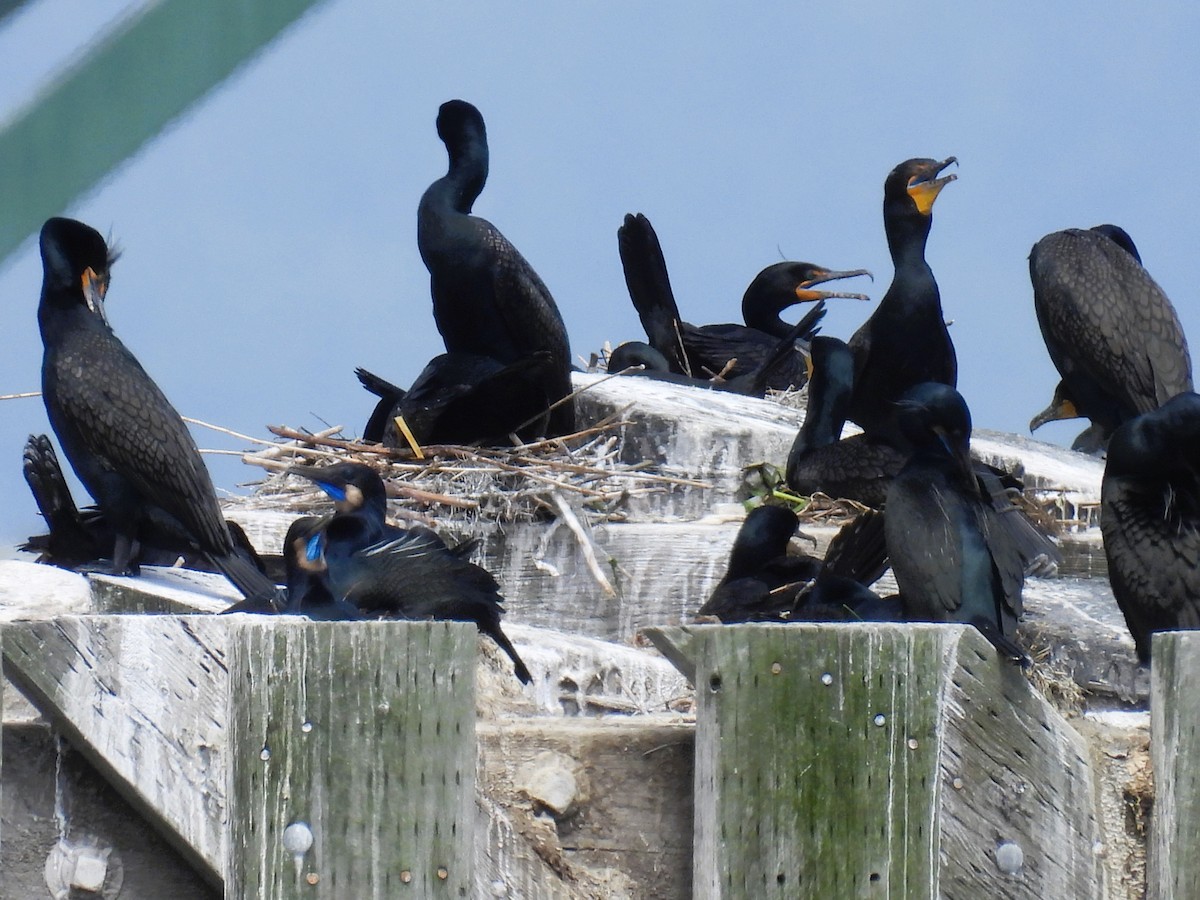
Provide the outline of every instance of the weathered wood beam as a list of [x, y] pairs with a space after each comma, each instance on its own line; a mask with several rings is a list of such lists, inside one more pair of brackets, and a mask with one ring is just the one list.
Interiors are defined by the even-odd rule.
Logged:
[[694, 895], [699, 898], [880, 896], [1025, 898], [1103, 896], [1103, 872], [1093, 850], [1100, 834], [1093, 810], [1093, 781], [1080, 736], [1028, 685], [1020, 670], [997, 659], [990, 645], [971, 627], [923, 625], [706, 626], [651, 631], [653, 641], [691, 659], [697, 691]]
[[229, 626], [229, 854], [226, 861], [226, 896], [264, 898], [324, 898], [467, 897], [473, 890], [475, 742], [474, 676], [475, 628], [472, 624], [441, 622], [320, 623], [240, 617]]
[[1200, 631], [1161, 632], [1152, 636], [1151, 697], [1151, 751], [1154, 780], [1154, 801], [1148, 852], [1148, 897], [1152, 900], [1189, 900], [1200, 896], [1200, 858], [1195, 851], [1197, 834], [1200, 830], [1200, 775], [1197, 766], [1200, 756]]
[[0, 131], [0, 197], [0, 262], [9, 255], [50, 216], [62, 213], [79, 194], [84, 193], [156, 135], [176, 117], [221, 82], [317, 2], [313, 0], [164, 0], [154, 3], [107, 38]]
[[8, 624], [3, 631], [4, 673], [105, 777], [211, 884], [220, 885], [223, 853], [225, 712], [224, 630], [229, 622], [210, 616], [67, 616], [49, 620]]

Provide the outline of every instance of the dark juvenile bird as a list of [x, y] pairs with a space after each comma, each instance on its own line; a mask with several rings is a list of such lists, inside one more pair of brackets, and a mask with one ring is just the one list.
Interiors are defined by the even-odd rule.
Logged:
[[271, 597], [276, 588], [235, 544], [219, 508], [210, 476], [184, 423], [152, 379], [109, 327], [102, 308], [114, 258], [99, 233], [81, 222], [53, 217], [41, 228], [40, 243], [44, 274], [38, 317], [43, 342], [42, 391], [49, 420], [72, 467], [97, 502], [115, 536], [111, 571], [122, 575], [136, 572], [140, 531], [149, 521], [183, 535], [247, 596]]
[[1047, 421], [1078, 416], [1090, 418], [1094, 430], [1084, 438], [1083, 447], [1102, 445], [1122, 422], [1153, 409], [1179, 393], [1193, 390], [1191, 363], [1183, 330], [1173, 305], [1140, 262], [1138, 250], [1124, 230], [1111, 224], [1089, 229], [1070, 229], [1049, 234], [1035, 244], [1029, 258], [1035, 309], [1048, 352], [1062, 379], [1050, 407], [1031, 420], [1031, 430]]
[[1185, 391], [1154, 410], [1137, 416], [1118, 427], [1110, 439], [1102, 488], [1101, 524], [1111, 587], [1134, 640], [1140, 661], [1151, 661], [1151, 634], [1156, 631], [1200, 628], [1200, 395]]
[[[483, 117], [474, 106], [461, 100], [451, 100], [440, 106], [436, 127], [449, 155], [448, 173], [431, 184], [422, 197], [418, 208], [418, 243], [421, 256], [430, 274], [434, 317], [448, 352], [490, 357], [507, 366], [544, 350], [553, 362], [541, 392], [556, 402], [571, 393], [571, 357], [566, 328], [556, 303], [537, 273], [498, 229], [487, 220], [471, 215], [473, 204], [484, 187], [488, 172], [488, 145]], [[575, 421], [573, 404], [568, 400], [550, 412], [543, 431], [550, 436], [573, 433]]]
[[955, 351], [944, 319], [938, 286], [924, 253], [932, 221], [932, 207], [942, 188], [957, 177], [953, 174], [938, 177], [956, 159], [951, 157], [945, 160], [911, 159], [895, 167], [885, 180], [883, 214], [886, 236], [895, 271], [892, 283], [875, 310], [848, 342], [856, 360], [854, 389], [847, 417], [870, 436], [908, 451], [906, 440], [896, 421], [896, 400], [911, 386], [928, 381], [955, 386], [957, 372]]
[[507, 365], [489, 356], [461, 353], [440, 354], [428, 363], [407, 391], [361, 368], [355, 372], [363, 386], [380, 398], [364, 430], [363, 439], [395, 447], [409, 446], [394, 420], [401, 416], [418, 444], [447, 444], [508, 443], [509, 433], [527, 441], [537, 435], [536, 424], [553, 400], [545, 391], [546, 382], [553, 376], [554, 361], [548, 351], [539, 351]]
[[969, 456], [970, 413], [959, 392], [944, 384], [926, 383], [911, 388], [899, 399], [899, 424], [914, 449], [907, 463], [892, 481], [886, 503], [886, 533], [888, 550], [907, 620], [973, 624], [1008, 659], [1025, 662], [1028, 658], [1015, 641], [1016, 626], [1022, 612], [1022, 589], [1027, 562], [1005, 516], [982, 492]]
[[891, 478], [903, 467], [905, 454], [885, 441], [863, 433], [845, 438], [841, 437], [854, 387], [854, 355], [845, 343], [835, 338], [819, 335], [813, 338], [810, 348], [812, 371], [809, 381], [806, 415], [789, 454], [786, 467], [786, 482], [791, 489], [806, 497], [818, 491], [836, 498], [851, 499], [875, 508], [883, 507]]
[[[801, 321], [807, 325], [798, 331], [800, 341], [809, 341], [825, 311], [819, 301], [829, 298], [844, 297], [866, 300], [865, 295], [817, 290], [815, 285], [869, 273], [865, 270], [834, 271], [805, 262], [780, 262], [763, 269], [749, 285], [742, 300], [743, 324], [719, 324], [696, 326], [682, 320], [671, 286], [659, 239], [646, 216], [628, 214], [618, 232], [618, 245], [628, 289], [652, 347], [665, 356], [673, 373], [699, 378], [722, 374], [732, 378], [755, 371], [794, 326], [782, 320], [780, 312], [800, 302], [819, 302]], [[777, 390], [803, 386], [806, 368], [798, 353], [788, 365], [778, 365], [768, 380], [768, 386]]]
[[758, 506], [749, 513], [734, 540], [727, 571], [697, 615], [718, 617], [723, 623], [764, 621], [783, 622], [803, 619], [850, 617], [848, 611], [880, 599], [866, 587], [883, 575], [887, 558], [882, 519], [872, 511], [844, 526], [831, 543], [824, 560], [804, 554], [788, 554], [788, 543], [799, 527], [796, 515], [784, 506]]
[[531, 675], [502, 629], [503, 600], [497, 582], [488, 571], [464, 558], [474, 543], [450, 549], [433, 530], [423, 527], [400, 528], [386, 523], [386, 490], [378, 473], [362, 464], [345, 463], [325, 468], [295, 467], [289, 471], [312, 479], [334, 499], [337, 512], [307, 539], [307, 563], [319, 569], [323, 566], [333, 598], [351, 604], [365, 616], [470, 621], [498, 644], [513, 662], [517, 677], [524, 683], [531, 682]]

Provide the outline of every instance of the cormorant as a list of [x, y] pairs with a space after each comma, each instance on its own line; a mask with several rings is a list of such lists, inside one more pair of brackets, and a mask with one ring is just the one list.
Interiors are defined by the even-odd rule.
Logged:
[[982, 493], [969, 456], [971, 421], [968, 407], [955, 389], [941, 383], [924, 383], [908, 389], [899, 400], [898, 423], [914, 449], [906, 465], [892, 481], [886, 503], [886, 530], [887, 546], [907, 621], [960, 622], [974, 625], [1006, 658], [1027, 663], [1027, 656], [1015, 642], [1016, 624], [1022, 613], [1022, 592], [1026, 563], [1007, 523]]
[[136, 573], [140, 529], [149, 522], [186, 536], [246, 597], [274, 597], [276, 588], [235, 543], [222, 516], [208, 471], [184, 422], [133, 355], [113, 333], [106, 320], [103, 305], [114, 257], [98, 232], [79, 221], [51, 217], [39, 234], [44, 277], [37, 319], [43, 340], [42, 391], [49, 420], [72, 467], [98, 504], [115, 536], [111, 571], [118, 574]]
[[1150, 663], [1152, 631], [1200, 628], [1200, 395], [1186, 391], [1167, 401], [1158, 409], [1139, 415], [1119, 426], [1111, 436], [1102, 486], [1101, 525], [1111, 587], [1135, 642], [1140, 661]]
[[472, 621], [512, 659], [517, 677], [525, 684], [532, 680], [529, 672], [500, 626], [504, 603], [497, 582], [487, 570], [465, 559], [474, 542], [450, 549], [434, 531], [421, 526], [402, 528], [386, 524], [386, 491], [380, 476], [370, 467], [355, 463], [343, 463], [327, 467], [293, 467], [289, 471], [312, 480], [334, 499], [337, 512], [307, 539], [307, 565], [326, 568], [328, 583], [335, 599], [350, 603], [366, 616]]
[[1191, 360], [1180, 321], [1169, 299], [1142, 266], [1136, 247], [1125, 231], [1111, 224], [1088, 229], [1070, 229], [1049, 234], [1034, 244], [1029, 260], [1036, 315], [1049, 353], [1062, 378], [1050, 408], [1032, 419], [1031, 430], [1046, 421], [1078, 415], [1090, 419], [1096, 429], [1088, 442], [1102, 445], [1122, 422], [1153, 409], [1179, 393], [1192, 390]]
[[[811, 335], [814, 330], [810, 324], [814, 319], [811, 313], [787, 331], [753, 368], [739, 375], [708, 380], [677, 374], [671, 371], [665, 356], [650, 345], [640, 342], [626, 342], [613, 350], [608, 361], [609, 372], [618, 373], [631, 366], [642, 365], [645, 371], [628, 373], [670, 383], [740, 394], [746, 396], [763, 397], [773, 377], [781, 371], [789, 371], [794, 368], [797, 344], [803, 334]], [[812, 312], [819, 312], [816, 321], [824, 314], [823, 304]]]
[[525, 440], [534, 439], [538, 420], [553, 400], [546, 392], [546, 385], [553, 374], [554, 362], [548, 351], [540, 351], [506, 365], [491, 357], [462, 353], [441, 354], [430, 361], [406, 391], [360, 368], [355, 373], [365, 388], [380, 397], [364, 431], [363, 439], [395, 447], [408, 447], [407, 440], [399, 432], [394, 419], [401, 415], [419, 445], [442, 444], [506, 443], [510, 432]]
[[[39, 554], [38, 561], [70, 569], [97, 564], [102, 560], [113, 558], [116, 535], [101, 510], [93, 505], [79, 511], [72, 497], [56, 454], [48, 437], [44, 435], [30, 435], [23, 452], [23, 474], [47, 527], [47, 534], [30, 537], [19, 549]], [[152, 511], [151, 516], [140, 523], [137, 538], [140, 545], [140, 562], [147, 565], [178, 566], [205, 571], [214, 571], [214, 567], [175, 523]], [[266, 571], [252, 544], [236, 522], [228, 521], [227, 525], [235, 543], [260, 571]]]
[[[862, 294], [815, 290], [817, 284], [870, 273], [865, 270], [834, 271], [806, 262], [780, 262], [763, 269], [748, 286], [742, 301], [744, 325], [726, 324], [695, 326], [682, 320], [671, 287], [661, 245], [647, 217], [628, 213], [618, 231], [618, 244], [627, 286], [652, 347], [666, 357], [673, 373], [699, 378], [715, 376], [736, 377], [759, 369], [767, 356], [795, 327], [781, 320], [780, 311], [801, 302], [814, 302], [837, 297], [867, 300]], [[767, 386], [778, 391], [804, 385], [805, 371], [803, 360], [797, 354], [790, 365], [779, 365], [770, 375]], [[798, 332], [801, 341], [810, 340], [823, 313], [823, 306], [817, 306], [801, 320], [809, 325]]]
[[937, 176], [957, 159], [950, 157], [944, 160], [910, 159], [894, 168], [884, 183], [883, 216], [888, 245], [895, 269], [893, 281], [875, 310], [848, 342], [856, 360], [854, 389], [847, 417], [871, 436], [907, 451], [908, 445], [896, 421], [896, 400], [912, 385], [930, 381], [955, 386], [957, 373], [955, 352], [944, 318], [937, 284], [924, 255], [935, 200], [944, 186], [957, 178], [954, 174]]
[[881, 515], [871, 510], [844, 526], [830, 544], [824, 560], [804, 554], [787, 554], [788, 543], [799, 527], [796, 515], [784, 506], [758, 506], [748, 514], [735, 539], [727, 571], [697, 615], [718, 617], [725, 624], [756, 621], [781, 622], [809, 619], [850, 618], [859, 606], [880, 600], [867, 586], [877, 580], [885, 570], [887, 556]]
[[[418, 208], [418, 243], [421, 256], [430, 274], [434, 317], [448, 352], [490, 357], [505, 365], [516, 363], [541, 350], [549, 353], [553, 362], [541, 395], [557, 402], [571, 394], [571, 358], [566, 328], [554, 299], [533, 268], [494, 225], [470, 213], [488, 175], [488, 147], [483, 117], [475, 107], [463, 100], [451, 100], [440, 106], [436, 127], [449, 155], [448, 173], [431, 184], [422, 197]], [[575, 418], [573, 404], [568, 400], [551, 411], [542, 432], [553, 437], [574, 432]]]
[[819, 334], [810, 343], [812, 373], [809, 380], [806, 415], [787, 459], [786, 482], [791, 489], [805, 497], [819, 491], [836, 498], [853, 500], [875, 508], [883, 507], [889, 483], [905, 462], [905, 455], [892, 445], [864, 433], [841, 439], [854, 386], [854, 355], [845, 342]]

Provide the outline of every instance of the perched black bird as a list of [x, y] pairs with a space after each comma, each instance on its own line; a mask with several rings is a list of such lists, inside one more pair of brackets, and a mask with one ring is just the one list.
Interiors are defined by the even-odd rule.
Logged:
[[1034, 244], [1029, 260], [1036, 315], [1049, 353], [1062, 378], [1050, 407], [1030, 421], [1031, 431], [1047, 421], [1078, 416], [1089, 418], [1093, 427], [1075, 442], [1084, 449], [1102, 446], [1121, 422], [1154, 409], [1178, 393], [1193, 390], [1190, 356], [1180, 321], [1170, 301], [1141, 264], [1137, 248], [1124, 230], [1111, 224], [1087, 230], [1072, 229], [1051, 233]]
[[757, 397], [763, 397], [774, 376], [781, 371], [789, 371], [794, 367], [797, 344], [803, 334], [812, 335], [811, 316], [807, 316], [789, 330], [753, 368], [741, 374], [730, 377], [714, 378], [710, 380], [672, 373], [665, 357], [651, 346], [641, 342], [626, 342], [613, 350], [607, 363], [609, 372], [618, 373], [632, 366], [642, 366], [644, 371], [627, 373], [670, 383]]
[[[116, 535], [102, 511], [93, 505], [79, 511], [73, 499], [52, 444], [46, 435], [28, 437], [23, 456], [23, 474], [46, 525], [48, 533], [31, 537], [18, 549], [39, 554], [38, 562], [74, 569], [95, 564], [113, 557]], [[163, 517], [152, 517], [140, 522], [137, 538], [140, 548], [139, 558], [144, 565], [177, 566], [211, 572], [215, 568], [175, 524]], [[235, 543], [261, 572], [266, 570], [253, 546], [238, 523], [230, 521], [227, 525]]]
[[408, 441], [399, 431], [394, 419], [402, 417], [418, 444], [508, 443], [509, 433], [526, 440], [536, 437], [536, 423], [553, 400], [545, 392], [546, 381], [553, 376], [554, 361], [548, 351], [540, 351], [506, 365], [491, 357], [460, 353], [441, 354], [430, 361], [406, 391], [360, 368], [355, 373], [365, 388], [380, 397], [364, 431], [363, 440], [383, 443], [390, 447], [408, 447]]
[[841, 437], [854, 387], [854, 355], [845, 343], [835, 338], [819, 335], [812, 339], [810, 350], [812, 366], [805, 417], [788, 457], [786, 468], [786, 482], [791, 489], [806, 497], [818, 491], [836, 498], [850, 499], [878, 509], [883, 506], [891, 479], [902, 467], [906, 458], [904, 453], [887, 442], [864, 433], [845, 438]]
[[897, 166], [887, 177], [884, 188], [883, 217], [888, 244], [895, 269], [893, 281], [876, 309], [848, 342], [856, 360], [854, 386], [848, 417], [872, 437], [908, 451], [908, 445], [896, 421], [896, 400], [912, 385], [930, 381], [955, 386], [957, 373], [955, 352], [944, 318], [937, 284], [924, 252], [932, 221], [933, 204], [942, 188], [957, 177], [953, 174], [937, 177], [956, 159], [951, 157], [945, 160], [911, 159]]
[[1200, 628], [1200, 395], [1185, 391], [1154, 410], [1140, 415], [1117, 427], [1110, 440], [1102, 486], [1101, 524], [1111, 587], [1136, 644], [1139, 660], [1150, 662], [1152, 631]]
[[[533, 268], [494, 225], [470, 213], [488, 175], [488, 147], [483, 117], [474, 106], [461, 100], [451, 100], [440, 106], [436, 128], [449, 153], [449, 173], [431, 184], [422, 197], [418, 208], [418, 243], [421, 256], [430, 274], [434, 316], [448, 352], [490, 357], [507, 366], [544, 350], [553, 361], [538, 397], [559, 401], [571, 394], [571, 357], [566, 328], [554, 299]], [[575, 422], [574, 407], [569, 400], [551, 411], [543, 432], [551, 436], [573, 433]]]
[[857, 617], [853, 614], [879, 602], [879, 598], [866, 587], [883, 575], [887, 557], [882, 517], [870, 511], [847, 525], [833, 539], [824, 560], [804, 554], [787, 554], [788, 543], [799, 527], [796, 515], [785, 507], [767, 505], [752, 509], [736, 536], [727, 571], [697, 615], [718, 617], [723, 623], [764, 621], [771, 622]]
[[326, 569], [326, 579], [335, 600], [347, 602], [366, 616], [472, 621], [512, 659], [517, 677], [524, 683], [531, 682], [531, 675], [500, 626], [504, 603], [497, 583], [488, 571], [464, 558], [474, 543], [449, 548], [435, 532], [422, 526], [402, 528], [386, 524], [386, 491], [381, 478], [374, 470], [362, 464], [344, 463], [326, 467], [295, 467], [289, 471], [311, 479], [334, 499], [337, 512], [307, 538], [307, 566]]
[[72, 467], [97, 502], [115, 536], [111, 572], [129, 575], [137, 570], [140, 530], [149, 522], [185, 537], [248, 597], [271, 597], [276, 589], [234, 541], [220, 511], [210, 477], [186, 425], [151, 378], [109, 327], [102, 307], [114, 258], [99, 233], [81, 222], [53, 217], [41, 229], [40, 244], [44, 273], [38, 319], [43, 342], [42, 391], [49, 420]]
[[[865, 270], [833, 271], [805, 262], [780, 262], [763, 269], [748, 286], [742, 301], [743, 325], [725, 324], [695, 326], [682, 320], [671, 287], [661, 245], [647, 217], [628, 214], [618, 232], [618, 244], [627, 286], [652, 347], [665, 357], [673, 373], [704, 379], [717, 375], [732, 378], [758, 370], [780, 341], [795, 329], [781, 319], [780, 312], [794, 304], [838, 297], [869, 299], [860, 294], [815, 290], [817, 284], [870, 273]], [[778, 363], [768, 379], [768, 387], [779, 390], [803, 386], [805, 375], [804, 361], [797, 353], [788, 365]], [[797, 332], [800, 341], [810, 340], [825, 309], [819, 304], [800, 321], [807, 324]]]
[[1022, 591], [1027, 561], [1006, 517], [982, 491], [968, 454], [972, 419], [959, 392], [944, 384], [924, 383], [911, 388], [899, 399], [899, 424], [913, 448], [911, 457], [889, 486], [886, 507], [886, 533], [888, 550], [907, 620], [972, 623], [1005, 657], [1026, 663], [1028, 657], [1015, 642], [1016, 626], [1022, 612]]

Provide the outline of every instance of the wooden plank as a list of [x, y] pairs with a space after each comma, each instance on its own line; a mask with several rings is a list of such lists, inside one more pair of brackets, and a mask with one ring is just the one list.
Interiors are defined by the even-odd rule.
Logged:
[[198, 872], [213, 884], [219, 884], [223, 854], [225, 685], [224, 632], [227, 621], [208, 616], [128, 616], [68, 617], [6, 625], [3, 635], [4, 672], [141, 815], [153, 823]]
[[[503, 720], [479, 725], [481, 790], [490, 798], [498, 799], [519, 832], [533, 836], [541, 858], [551, 860], [559, 880], [583, 896], [605, 896], [604, 889], [613, 887], [614, 873], [636, 886], [635, 895], [665, 900], [685, 900], [691, 896], [693, 725], [679, 716], [637, 716], [591, 720], [569, 719]], [[503, 896], [527, 896], [520, 889]]]
[[1154, 802], [1148, 852], [1148, 897], [1152, 900], [1189, 900], [1200, 896], [1200, 859], [1195, 852], [1196, 836], [1200, 828], [1200, 784], [1196, 764], [1200, 756], [1200, 631], [1158, 633], [1152, 636], [1151, 695], [1151, 748], [1154, 779]]
[[708, 626], [659, 630], [655, 642], [672, 641], [693, 657], [697, 688], [695, 892], [696, 898], [757, 897], [769, 898], [881, 896], [967, 898], [1102, 897], [1105, 879], [1093, 849], [1099, 839], [1092, 781], [1080, 738], [1027, 684], [1019, 670], [1000, 661], [976, 630], [960, 626], [908, 625]]
[[[439, 622], [317, 623], [248, 617], [234, 619], [229, 633], [229, 855], [226, 861], [226, 896], [233, 898], [325, 898], [466, 897], [473, 889], [475, 750], [474, 674], [475, 628], [471, 624]], [[292, 853], [285, 849], [289, 826], [304, 826], [312, 848]]]

